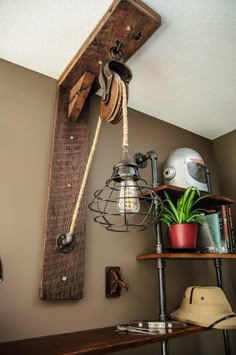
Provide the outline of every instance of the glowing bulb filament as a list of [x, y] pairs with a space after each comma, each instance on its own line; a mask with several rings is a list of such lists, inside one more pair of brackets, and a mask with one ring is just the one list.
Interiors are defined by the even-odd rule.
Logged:
[[119, 213], [123, 214], [126, 213], [138, 213], [140, 209], [140, 204], [138, 195], [138, 191], [136, 182], [131, 178], [127, 178], [127, 179], [121, 182], [121, 187], [117, 206]]

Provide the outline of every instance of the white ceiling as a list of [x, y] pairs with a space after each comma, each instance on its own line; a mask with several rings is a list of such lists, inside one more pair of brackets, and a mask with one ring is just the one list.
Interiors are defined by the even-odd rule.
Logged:
[[[130, 85], [129, 106], [135, 109], [196, 133], [207, 138], [214, 139], [236, 128], [235, 114], [236, 110], [236, 0], [145, 0], [143, 1], [162, 16], [162, 25], [135, 55], [130, 59], [128, 63], [133, 73], [133, 79]], [[0, 57], [6, 60], [57, 79], [89, 35], [112, 2], [112, 0], [23, 0], [0, 0]]]

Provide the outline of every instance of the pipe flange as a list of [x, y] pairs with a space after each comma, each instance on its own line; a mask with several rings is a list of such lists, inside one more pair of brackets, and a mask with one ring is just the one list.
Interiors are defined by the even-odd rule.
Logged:
[[63, 233], [58, 236], [56, 240], [56, 248], [59, 252], [64, 253], [68, 253], [72, 251], [74, 249], [75, 245], [75, 236], [69, 233]]

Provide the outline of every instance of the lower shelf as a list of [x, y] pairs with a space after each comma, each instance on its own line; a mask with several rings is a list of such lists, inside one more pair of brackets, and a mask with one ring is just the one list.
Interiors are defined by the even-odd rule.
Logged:
[[138, 260], [145, 260], [164, 259], [236, 259], [236, 254], [224, 253], [220, 254], [210, 253], [181, 253], [175, 252], [177, 253], [152, 253], [139, 255], [135, 258]]
[[16, 355], [42, 355], [48, 354], [52, 355], [87, 354], [103, 354], [141, 346], [162, 341], [203, 331], [206, 331], [206, 328], [192, 325], [188, 325], [186, 329], [174, 329], [171, 333], [150, 335], [151, 334], [131, 334], [115, 332], [115, 327], [110, 327], [63, 334], [34, 338], [3, 343], [0, 343], [0, 354]]

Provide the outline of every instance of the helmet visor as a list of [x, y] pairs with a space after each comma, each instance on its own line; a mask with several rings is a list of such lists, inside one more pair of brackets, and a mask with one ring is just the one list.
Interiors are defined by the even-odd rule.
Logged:
[[193, 162], [188, 162], [187, 165], [188, 172], [191, 177], [197, 181], [204, 184], [207, 182], [206, 175], [206, 167], [203, 165], [199, 163]]

